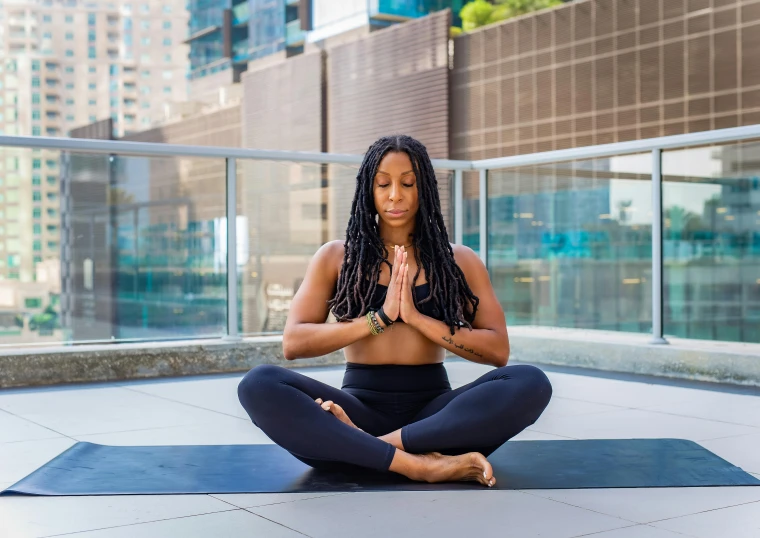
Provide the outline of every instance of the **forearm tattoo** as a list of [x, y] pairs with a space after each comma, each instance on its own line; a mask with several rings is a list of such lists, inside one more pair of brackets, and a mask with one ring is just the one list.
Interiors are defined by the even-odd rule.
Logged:
[[445, 336], [441, 338], [446, 342], [452, 345], [456, 348], [472, 354], [478, 357], [482, 357], [483, 355], [477, 352], [471, 348], [467, 348], [463, 345], [457, 344], [449, 337]]

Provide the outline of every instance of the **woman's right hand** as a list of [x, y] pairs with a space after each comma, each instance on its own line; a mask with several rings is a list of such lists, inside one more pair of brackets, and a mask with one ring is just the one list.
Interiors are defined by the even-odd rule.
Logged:
[[401, 290], [403, 280], [402, 277], [402, 269], [406, 263], [407, 257], [407, 253], [404, 246], [395, 246], [394, 255], [394, 260], [391, 271], [391, 275], [386, 297], [382, 309], [391, 321], [395, 321], [399, 318]]

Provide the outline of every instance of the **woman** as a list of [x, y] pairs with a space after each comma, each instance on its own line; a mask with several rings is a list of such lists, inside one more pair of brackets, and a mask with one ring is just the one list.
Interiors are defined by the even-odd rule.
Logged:
[[[529, 365], [506, 366], [510, 350], [504, 314], [492, 288], [486, 268], [470, 248], [449, 243], [441, 211], [436, 178], [425, 147], [410, 136], [383, 137], [370, 147], [357, 174], [356, 190], [345, 241], [328, 242], [315, 254], [292, 304], [282, 338], [286, 360], [324, 355], [343, 348], [347, 361], [342, 391], [285, 368], [265, 364], [252, 369], [239, 384], [239, 399], [256, 426], [297, 458], [316, 468], [350, 464], [400, 474], [417, 481], [475, 480], [489, 487], [496, 483], [486, 456], [538, 419], [550, 400], [552, 389], [547, 377], [538, 369]], [[497, 367], [473, 382], [452, 391], [442, 362], [447, 351], [472, 361]], [[338, 323], [325, 323], [331, 309]]]

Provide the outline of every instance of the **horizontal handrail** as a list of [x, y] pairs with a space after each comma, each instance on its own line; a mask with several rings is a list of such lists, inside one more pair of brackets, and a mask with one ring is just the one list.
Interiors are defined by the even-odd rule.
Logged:
[[747, 126], [684, 134], [584, 147], [550, 151], [530, 154], [472, 161], [472, 169], [477, 170], [509, 168], [589, 159], [651, 152], [656, 149], [664, 150], [739, 141], [747, 139], [760, 138], [760, 125]]
[[[42, 149], [86, 153], [163, 157], [227, 158], [276, 161], [357, 165], [361, 164], [364, 155], [276, 150], [271, 150], [171, 144], [166, 143], [138, 142], [115, 140], [103, 140], [76, 138], [26, 136], [12, 136], [2, 135], [0, 139], [0, 147], [16, 147], [30, 149]], [[472, 168], [471, 162], [445, 159], [431, 159], [435, 169], [468, 170]]]
[[[0, 139], [0, 147], [13, 147], [122, 155], [169, 157], [227, 158], [278, 161], [360, 165], [364, 155], [320, 152], [310, 152], [185, 145], [176, 144], [71, 138], [2, 135]], [[432, 159], [433, 166], [437, 169], [472, 171], [477, 170], [510, 168], [649, 152], [655, 149], [664, 150], [739, 141], [756, 138], [760, 139], [760, 124], [646, 139], [512, 156], [478, 160]]]

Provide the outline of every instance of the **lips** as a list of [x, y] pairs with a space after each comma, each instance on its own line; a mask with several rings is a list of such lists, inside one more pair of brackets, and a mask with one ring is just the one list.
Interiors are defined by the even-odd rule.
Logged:
[[394, 216], [399, 216], [406, 212], [405, 210], [397, 210], [393, 209], [395, 210], [388, 210], [387, 213]]

